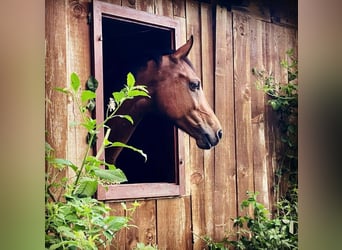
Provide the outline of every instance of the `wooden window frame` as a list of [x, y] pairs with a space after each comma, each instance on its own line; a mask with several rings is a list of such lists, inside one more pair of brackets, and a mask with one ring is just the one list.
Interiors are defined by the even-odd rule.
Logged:
[[[93, 2], [93, 61], [93, 72], [99, 83], [98, 88], [96, 92], [97, 96], [96, 101], [96, 120], [104, 120], [103, 81], [102, 41], [102, 17], [104, 16], [119, 20], [146, 25], [150, 25], [156, 28], [166, 29], [171, 31], [174, 37], [173, 47], [177, 49], [180, 45], [180, 21], [168, 17], [160, 16], [145, 12], [95, 0]], [[151, 198], [173, 196], [180, 196], [185, 194], [185, 161], [184, 132], [175, 128], [175, 142], [176, 150], [175, 157], [178, 164], [176, 167], [176, 183], [144, 183], [126, 184], [110, 185], [106, 190], [103, 186], [99, 185], [97, 195], [97, 200], [111, 200], [128, 199]], [[98, 141], [102, 142], [104, 135], [103, 128], [98, 135]], [[96, 145], [96, 150], [98, 150], [100, 145]], [[104, 159], [104, 152], [100, 158]]]

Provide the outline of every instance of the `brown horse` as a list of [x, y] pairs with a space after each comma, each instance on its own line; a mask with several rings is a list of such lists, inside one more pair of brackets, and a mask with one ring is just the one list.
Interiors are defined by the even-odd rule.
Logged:
[[[112, 128], [112, 132], [109, 138], [110, 142], [119, 141], [125, 143], [129, 140], [137, 125], [147, 112], [158, 112], [164, 114], [180, 128], [196, 140], [197, 146], [202, 149], [209, 149], [218, 144], [222, 136], [222, 131], [220, 123], [218, 119], [209, 105], [204, 95], [199, 77], [197, 76], [191, 63], [187, 57], [193, 44], [193, 36], [186, 43], [173, 53], [161, 56], [159, 61], [150, 60], [138, 70], [135, 76], [136, 80], [136, 84], [146, 85], [151, 98], [139, 97], [124, 102], [118, 113], [119, 114], [128, 114], [134, 119], [134, 126], [124, 119], [111, 119], [107, 125]], [[122, 149], [114, 147], [106, 150], [107, 162], [114, 162]]]

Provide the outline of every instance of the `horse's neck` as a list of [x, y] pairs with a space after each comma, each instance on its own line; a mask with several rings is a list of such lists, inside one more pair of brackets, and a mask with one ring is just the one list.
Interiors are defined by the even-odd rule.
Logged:
[[[125, 101], [120, 108], [117, 113], [119, 115], [128, 115], [132, 118], [134, 123], [132, 124], [127, 120], [123, 118], [115, 118], [108, 121], [107, 125], [111, 128], [111, 132], [109, 138], [110, 142], [121, 142], [126, 144], [137, 127], [139, 123], [143, 118], [146, 113], [150, 111], [151, 107], [151, 99], [144, 97], [136, 97], [136, 98]], [[110, 163], [115, 163], [116, 160], [122, 149], [123, 148], [117, 147], [113, 147], [106, 150], [106, 161]], [[152, 76], [151, 71], [149, 74], [143, 73], [138, 73], [136, 77], [136, 82], [146, 85], [148, 89], [150, 95], [151, 88], [148, 87], [152, 79], [148, 77], [148, 75]], [[144, 71], [147, 72], [148, 68]]]

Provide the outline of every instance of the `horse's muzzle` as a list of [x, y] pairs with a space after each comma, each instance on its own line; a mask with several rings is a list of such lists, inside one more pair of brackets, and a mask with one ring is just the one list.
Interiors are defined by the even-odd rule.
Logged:
[[211, 135], [207, 133], [202, 136], [202, 138], [197, 140], [196, 143], [199, 148], [204, 149], [210, 149], [218, 144], [223, 135], [223, 133], [222, 129], [219, 129], [215, 134], [215, 136], [211, 136]]

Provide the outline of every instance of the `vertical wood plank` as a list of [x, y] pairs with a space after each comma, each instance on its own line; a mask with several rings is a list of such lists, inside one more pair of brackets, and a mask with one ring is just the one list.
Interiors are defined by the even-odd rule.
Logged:
[[[286, 37], [284, 27], [276, 25], [272, 25], [273, 29], [273, 35], [274, 45], [272, 53], [273, 53], [274, 76], [277, 83], [282, 83], [286, 80], [287, 76], [287, 72], [280, 66], [280, 61], [285, 55], [285, 43], [284, 38]], [[282, 148], [282, 144], [280, 140], [280, 132], [278, 126], [278, 119], [276, 116], [274, 111], [270, 108], [270, 112], [272, 112], [274, 130], [275, 134], [275, 154], [276, 160], [275, 167], [275, 171], [274, 171], [276, 179], [275, 181], [278, 182], [278, 177], [276, 177], [277, 170], [279, 169], [279, 166]], [[278, 186], [276, 190], [274, 195], [275, 203], [279, 199], [281, 188], [280, 190]]]
[[[184, 153], [184, 157], [183, 158], [184, 164], [181, 165], [184, 167], [185, 181], [185, 195], [190, 195], [190, 150], [189, 152], [190, 146], [190, 138], [188, 134], [179, 130], [180, 132], [180, 138], [183, 142], [184, 147], [185, 148], [181, 149]], [[175, 16], [174, 15], [174, 19], [178, 20], [180, 23], [180, 30], [178, 34], [176, 34], [176, 48], [182, 47], [181, 46], [185, 43], [187, 39], [186, 32], [186, 19], [181, 17]]]
[[67, 149], [67, 128], [67, 99], [65, 95], [53, 89], [57, 87], [67, 87], [68, 81], [65, 63], [67, 59], [66, 44], [66, 29], [65, 29], [67, 20], [65, 15], [66, 7], [65, 1], [60, 1], [46, 0], [45, 4], [46, 4], [45, 34], [46, 46], [45, 71], [45, 93], [47, 101], [46, 106], [46, 120], [47, 142], [55, 149], [56, 157], [65, 158]]
[[[203, 235], [205, 226], [204, 217], [205, 219], [205, 200], [204, 195], [205, 191], [203, 157], [203, 151], [198, 148], [195, 140], [191, 137], [189, 150], [190, 156], [190, 165], [191, 169], [190, 178], [191, 198], [192, 220], [192, 227], [195, 235]], [[201, 57], [201, 33], [200, 6], [197, 1], [189, 0], [186, 3], [186, 19], [187, 35], [188, 39], [193, 34], [194, 43], [189, 55], [188, 56], [192, 63], [199, 78], [202, 78]], [[194, 240], [194, 249], [198, 249], [197, 245], [202, 243], [197, 237]]]
[[[270, 204], [269, 205], [272, 210], [274, 202], [275, 201], [274, 197], [275, 191], [274, 189], [275, 179], [274, 177], [277, 159], [276, 158], [276, 146], [275, 148], [276, 140], [276, 135], [275, 131], [276, 129], [276, 125], [274, 122], [275, 118], [274, 113], [269, 106], [266, 106], [265, 115], [265, 135], [267, 139], [266, 144], [266, 148], [267, 152], [266, 157], [268, 169], [269, 193], [269, 200]], [[273, 38], [274, 34], [273, 24], [266, 24], [266, 35], [265, 33], [266, 47], [265, 53], [266, 57], [266, 72], [273, 72], [274, 67], [273, 52], [274, 42]]]
[[[215, 92], [214, 77], [214, 57], [212, 19], [212, 8], [210, 4], [205, 3], [201, 3], [200, 17], [201, 19], [201, 45], [202, 67], [202, 78], [203, 90], [210, 106], [214, 109], [214, 96]], [[214, 214], [213, 210], [214, 202], [214, 163], [215, 150], [203, 150], [204, 164], [204, 187], [202, 191], [204, 195], [204, 200], [201, 209], [204, 209], [204, 217], [202, 217], [201, 236], [208, 235], [213, 231], [214, 225]], [[203, 241], [198, 239], [195, 236], [194, 241], [194, 249], [203, 249], [205, 246]]]
[[[91, 74], [90, 49], [89, 39], [90, 41], [89, 26], [87, 22], [88, 10], [88, 1], [69, 1], [67, 13], [68, 20], [67, 31], [68, 31], [67, 36], [67, 74], [70, 76], [72, 72], [77, 73], [80, 79], [81, 84], [81, 88], [85, 89], [85, 84], [88, 78]], [[81, 165], [83, 157], [87, 147], [87, 143], [78, 143], [86, 141], [87, 131], [84, 127], [78, 126], [71, 126], [72, 123], [76, 121], [82, 121], [80, 113], [75, 103], [69, 103], [68, 108], [68, 117], [69, 121], [68, 134], [68, 159], [77, 164]]]
[[170, 199], [165, 199], [157, 200], [157, 227], [158, 237], [157, 241], [159, 249], [167, 250], [184, 249], [192, 249], [192, 240], [191, 224], [190, 197], [182, 197], [178, 198]]
[[236, 140], [237, 181], [238, 186], [237, 193], [237, 204], [240, 204], [246, 197], [246, 191], [254, 192], [253, 175], [253, 149], [252, 147], [253, 143], [251, 119], [251, 93], [250, 78], [251, 74], [250, 59], [250, 41], [249, 26], [250, 18], [246, 15], [237, 12], [233, 12], [234, 46], [234, 72], [235, 94], [235, 106]]
[[[67, 153], [68, 135], [66, 132], [68, 129], [68, 114], [67, 110], [68, 100], [66, 95], [55, 90], [56, 87], [67, 87], [69, 78], [66, 72], [67, 49], [66, 44], [67, 33], [65, 28], [67, 24], [67, 19], [65, 14], [67, 7], [66, 1], [60, 1], [46, 0], [45, 3], [46, 7], [45, 26], [46, 55], [45, 60], [45, 75], [46, 117], [45, 115], [46, 142], [50, 144], [55, 151], [55, 157], [62, 158], [67, 158]], [[60, 179], [68, 175], [67, 169], [61, 173], [54, 169], [50, 169], [50, 174], [54, 175], [58, 173]], [[56, 195], [60, 196], [62, 191], [61, 189], [52, 190]]]
[[232, 17], [231, 12], [228, 12], [226, 8], [217, 5], [216, 9], [215, 46], [215, 111], [223, 127], [223, 136], [220, 143], [215, 149], [215, 170], [214, 193], [214, 211], [215, 215], [214, 220], [215, 225], [213, 234], [213, 238], [217, 240], [222, 240], [225, 233], [231, 231], [233, 225], [230, 219], [236, 217], [237, 213], [237, 203], [236, 190], [237, 186], [236, 179], [235, 137], [234, 95], [233, 74], [233, 46]]
[[[265, 128], [265, 96], [264, 92], [258, 89], [256, 83], [257, 79], [253, 74], [251, 77], [251, 96], [252, 120], [253, 142], [253, 156], [254, 178], [254, 187], [255, 191], [259, 192], [258, 201], [264, 204], [269, 209], [269, 188], [268, 171], [266, 156], [266, 147]], [[250, 22], [251, 48], [251, 68], [255, 68], [259, 70], [264, 70], [266, 64], [264, 55], [265, 53], [265, 39], [266, 31], [265, 27], [266, 23], [258, 20], [253, 20]]]

